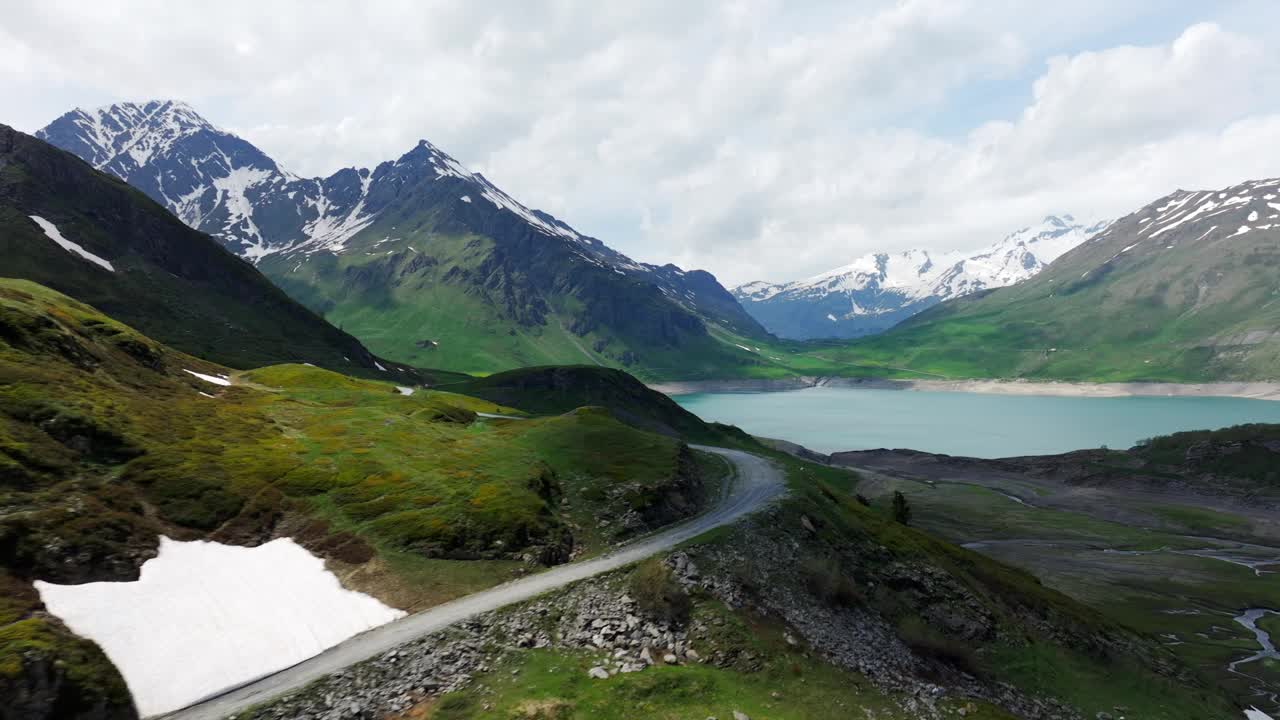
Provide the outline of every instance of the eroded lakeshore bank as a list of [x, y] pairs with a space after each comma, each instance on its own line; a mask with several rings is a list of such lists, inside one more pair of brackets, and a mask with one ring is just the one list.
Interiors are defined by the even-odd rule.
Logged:
[[914, 391], [955, 392], [1012, 395], [1074, 397], [1125, 397], [1142, 396], [1165, 397], [1225, 397], [1280, 401], [1280, 383], [1262, 382], [1171, 383], [1149, 382], [1109, 383], [1042, 382], [1017, 380], [907, 380], [872, 378], [801, 376], [795, 378], [676, 381], [649, 384], [650, 388], [671, 396], [701, 393], [774, 392], [820, 387]]

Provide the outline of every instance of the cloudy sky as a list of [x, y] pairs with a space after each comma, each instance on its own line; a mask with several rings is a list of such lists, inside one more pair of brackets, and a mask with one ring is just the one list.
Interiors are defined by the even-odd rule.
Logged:
[[543, 208], [638, 259], [712, 269], [727, 285], [754, 279], [784, 280], [810, 275], [871, 251], [977, 248], [1053, 212], [1091, 219], [1121, 215], [1177, 188], [1215, 187], [1280, 173], [1280, 4], [1272, 0], [1074, 0], [926, 0], [787, 3], [769, 0], [598, 2], [333, 2], [226, 0], [215, 3], [0, 0], [0, 121], [32, 132], [72, 107], [157, 97], [186, 99], [214, 123], [246, 137], [297, 174], [316, 175], [396, 157], [426, 137], [530, 206]]

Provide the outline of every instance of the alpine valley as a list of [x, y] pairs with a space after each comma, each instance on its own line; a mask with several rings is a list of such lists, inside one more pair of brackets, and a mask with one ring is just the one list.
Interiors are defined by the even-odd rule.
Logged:
[[315, 2], [151, 3], [7, 2], [0, 32], [0, 392], [0, 720], [1280, 720], [1280, 154], [1276, 154], [1280, 3], [1011, 3], [886, 0], [847, 3]]
[[[426, 141], [379, 167], [302, 180], [178, 102], [154, 102], [67, 114], [34, 137], [0, 126], [0, 637], [0, 720], [374, 720], [722, 718], [937, 720], [1215, 719], [1277, 709], [1275, 654], [1277, 425], [1157, 437], [1135, 449], [985, 461], [904, 450], [825, 455], [700, 418], [616, 365], [648, 378], [779, 378], [800, 385], [821, 374], [1066, 376], [1089, 368], [1114, 375], [1273, 377], [1276, 365], [1277, 180], [1163, 198], [1052, 259], [1090, 231], [1065, 218], [1016, 234], [991, 251], [961, 258], [881, 257], [833, 273], [828, 290], [876, 289], [856, 303], [939, 303], [874, 338], [798, 341], [773, 337], [708, 273], [636, 263], [548, 215], [527, 208]], [[884, 419], [853, 408], [836, 417], [852, 427]]]
[[485, 372], [530, 365], [584, 363], [624, 367], [641, 376], [710, 375], [760, 363], [733, 338], [764, 338], [767, 333], [708, 272], [638, 263], [548, 214], [528, 208], [424, 139], [400, 157], [371, 169], [346, 168], [326, 178], [297, 178], [247, 141], [213, 126], [187, 105], [169, 100], [70, 111], [38, 132], [37, 136], [134, 185], [190, 226], [216, 237], [226, 248], [252, 262], [283, 289], [385, 357], [419, 366]]
[[952, 379], [982, 378], [1067, 380], [1264, 381], [1280, 377], [1271, 268], [1279, 249], [1275, 181], [1259, 180], [1216, 191], [1178, 191], [1114, 222], [1081, 223], [1070, 215], [1049, 216], [975, 253], [936, 253], [925, 250], [872, 254], [813, 278], [776, 285], [756, 281], [727, 292], [709, 272], [638, 263], [544, 212], [529, 209], [425, 140], [397, 159], [369, 169], [346, 168], [326, 178], [304, 179], [291, 174], [249, 142], [215, 127], [182, 102], [154, 101], [69, 112], [36, 134], [129, 183], [254, 265], [288, 294], [363, 342], [374, 354], [413, 366], [482, 373], [539, 365], [590, 364], [621, 368], [645, 380], [777, 379], [834, 376]]

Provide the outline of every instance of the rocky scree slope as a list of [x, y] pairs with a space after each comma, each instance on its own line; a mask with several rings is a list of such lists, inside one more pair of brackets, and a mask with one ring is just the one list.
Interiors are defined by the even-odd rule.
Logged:
[[[529, 365], [591, 362], [666, 374], [760, 361], [708, 334], [708, 323], [739, 336], [766, 336], [763, 329], [709, 273], [638, 263], [544, 212], [530, 209], [425, 140], [399, 158], [370, 169], [345, 168], [325, 178], [298, 178], [245, 140], [211, 125], [186, 105], [168, 100], [68, 112], [39, 132], [38, 136], [133, 184], [193, 227], [210, 233], [232, 251], [252, 261], [290, 293], [354, 333], [382, 355], [425, 366], [490, 371]], [[679, 368], [679, 357], [689, 358], [693, 368]]]
[[1081, 224], [1070, 215], [1047, 216], [1038, 224], [1018, 230], [988, 248], [972, 253], [958, 252], [936, 253], [925, 250], [869, 254], [841, 267], [807, 279], [778, 284], [757, 281], [734, 288], [732, 292], [746, 310], [776, 336], [790, 339], [851, 338], [878, 333], [940, 302], [985, 290], [1014, 284], [1037, 274], [1056, 258], [1106, 228], [1108, 223]]
[[1155, 381], [1276, 380], [1280, 375], [1280, 295], [1275, 280], [1280, 264], [1280, 179], [1263, 179], [1216, 190], [1176, 191], [1111, 224], [1107, 229], [1059, 258], [1045, 271], [1017, 285], [948, 302], [919, 315], [887, 333], [828, 355], [865, 364], [882, 364], [954, 377], [1019, 377], [1088, 381]]

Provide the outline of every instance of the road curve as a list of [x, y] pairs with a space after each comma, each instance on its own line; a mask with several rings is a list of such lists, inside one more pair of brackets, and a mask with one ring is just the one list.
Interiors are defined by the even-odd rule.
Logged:
[[721, 455], [732, 463], [736, 471], [731, 488], [713, 508], [699, 516], [603, 555], [585, 561], [563, 565], [442, 604], [363, 633], [299, 664], [178, 711], [155, 717], [167, 720], [218, 720], [298, 689], [321, 678], [425, 635], [435, 632], [476, 615], [529, 599], [571, 583], [625, 566], [670, 548], [714, 528], [728, 524], [762, 507], [785, 491], [784, 479], [780, 470], [768, 460], [742, 451], [694, 445], [697, 449]]

